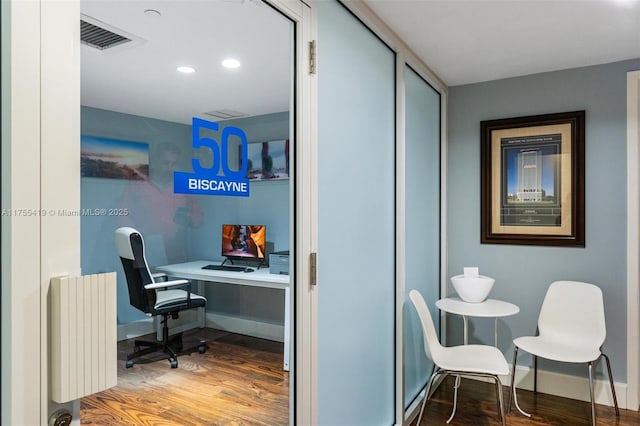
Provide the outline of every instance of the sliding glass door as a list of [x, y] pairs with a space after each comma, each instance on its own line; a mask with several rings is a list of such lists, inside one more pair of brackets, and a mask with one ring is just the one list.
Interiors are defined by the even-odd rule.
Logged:
[[395, 53], [338, 2], [319, 2], [319, 37], [318, 116], [318, 245], [319, 249], [318, 304], [318, 425], [360, 425], [393, 424], [394, 417], [395, 183]]
[[[145, 238], [145, 256], [150, 268], [200, 261], [213, 265], [229, 259], [237, 266], [248, 266], [254, 274], [242, 273], [230, 280], [208, 280], [191, 287], [207, 297], [206, 309], [187, 311], [168, 321], [171, 334], [205, 327], [206, 333], [196, 338], [208, 340], [211, 348], [204, 356], [215, 353], [215, 342], [231, 334], [273, 341], [281, 358], [277, 374], [267, 380], [279, 380], [265, 397], [279, 402], [270, 406], [255, 399], [252, 414], [239, 413], [201, 419], [206, 423], [262, 419], [271, 424], [283, 424], [293, 411], [289, 406], [290, 367], [289, 356], [290, 319], [295, 318], [293, 306], [296, 284], [292, 266], [296, 259], [294, 210], [297, 150], [295, 88], [296, 31], [294, 22], [270, 4], [262, 1], [81, 1], [81, 160], [81, 210], [108, 213], [81, 216], [81, 258], [83, 274], [115, 270], [118, 274], [117, 310], [120, 341], [162, 329], [130, 303], [127, 282], [112, 242], [115, 229], [124, 226], [136, 228]], [[289, 256], [287, 266], [274, 271], [280, 282], [283, 275], [289, 275], [289, 291], [265, 286], [239, 285], [233, 282], [268, 272], [271, 253]], [[212, 190], [212, 182], [234, 182], [239, 179], [246, 191], [231, 193]], [[197, 187], [179, 188], [176, 177], [182, 174], [207, 184], [207, 188]], [[218, 386], [211, 386], [207, 400], [211, 409], [231, 402], [217, 396]], [[233, 384], [228, 388], [236, 402], [251, 397], [249, 390], [261, 383], [248, 385], [246, 392], [232, 392]], [[178, 365], [184, 381], [199, 379]], [[261, 229], [260, 238], [253, 238], [247, 230]], [[237, 230], [232, 240], [223, 229]]]
[[[403, 212], [405, 224], [405, 291], [407, 295], [412, 288], [420, 291], [428, 304], [435, 324], [438, 329], [440, 315], [434, 304], [440, 294], [441, 259], [440, 252], [441, 243], [440, 224], [441, 199], [440, 190], [440, 94], [410, 67], [406, 66], [404, 70], [405, 86], [405, 157], [404, 161], [405, 195], [405, 206]], [[408, 407], [424, 386], [432, 368], [432, 364], [425, 355], [421, 325], [413, 305], [407, 300], [404, 310], [404, 408]]]

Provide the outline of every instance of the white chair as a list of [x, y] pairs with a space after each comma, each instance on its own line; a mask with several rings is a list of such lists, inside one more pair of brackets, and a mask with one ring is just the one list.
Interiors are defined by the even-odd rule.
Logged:
[[[614, 387], [609, 358], [600, 350], [606, 336], [605, 314], [602, 292], [596, 285], [575, 281], [556, 281], [551, 284], [545, 296], [538, 319], [538, 335], [521, 337], [514, 339], [514, 354], [512, 371], [515, 372], [518, 350], [521, 349], [537, 357], [569, 363], [588, 363], [592, 424], [596, 426], [593, 380], [593, 364], [601, 357], [605, 358], [616, 414], [620, 416]], [[514, 382], [514, 373], [511, 380], [511, 394], [518, 410], [526, 416], [531, 417], [519, 407]], [[537, 384], [537, 362], [535, 362], [534, 380]], [[511, 410], [511, 396], [508, 403]]]
[[422, 325], [424, 337], [424, 347], [426, 355], [434, 364], [434, 369], [428, 381], [425, 395], [418, 419], [417, 425], [419, 425], [435, 379], [441, 375], [447, 375], [481, 377], [493, 379], [496, 386], [498, 410], [503, 426], [506, 425], [506, 420], [503, 405], [502, 387], [498, 375], [509, 375], [509, 365], [501, 352], [496, 347], [485, 345], [464, 345], [452, 347], [443, 347], [440, 343], [428, 308], [420, 292], [414, 289], [410, 291], [409, 296], [418, 313]]

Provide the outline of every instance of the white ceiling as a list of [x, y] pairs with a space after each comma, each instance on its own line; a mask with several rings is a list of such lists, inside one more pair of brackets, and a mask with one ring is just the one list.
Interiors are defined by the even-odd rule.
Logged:
[[[182, 123], [190, 123], [192, 117], [211, 110], [232, 109], [252, 116], [289, 110], [291, 97], [291, 44], [293, 28], [292, 23], [259, 0], [155, 0], [81, 0], [81, 13], [132, 35], [137, 41], [102, 52], [84, 45], [81, 50], [82, 78], [81, 94], [83, 105]], [[523, 0], [497, 1], [475, 0], [363, 0], [447, 85], [451, 86], [543, 72], [605, 63], [640, 57], [640, 0], [581, 0], [563, 1]], [[226, 56], [236, 56], [243, 65], [235, 70], [226, 70], [219, 64]], [[198, 72], [188, 75], [176, 73], [176, 66], [184, 64], [194, 66]], [[161, 13], [160, 17], [150, 17], [143, 12], [153, 8]]]
[[465, 0], [363, 0], [448, 86], [492, 80], [549, 71], [601, 64], [640, 57], [640, 0], [513, 0], [507, 1]]
[[[134, 36], [134, 41], [102, 51], [83, 44], [81, 48], [81, 99], [82, 105], [175, 122], [190, 124], [193, 116], [207, 117], [204, 112], [228, 109], [251, 115], [259, 115], [290, 110], [291, 52], [292, 23], [268, 6], [258, 1], [228, 0], [197, 1], [81, 0], [81, 14]], [[223, 68], [220, 61], [232, 55], [243, 63], [240, 68], [231, 70]], [[176, 66], [189, 65], [197, 70], [192, 74], [177, 73]], [[149, 16], [143, 12], [148, 9], [154, 9], [161, 13], [159, 17]]]

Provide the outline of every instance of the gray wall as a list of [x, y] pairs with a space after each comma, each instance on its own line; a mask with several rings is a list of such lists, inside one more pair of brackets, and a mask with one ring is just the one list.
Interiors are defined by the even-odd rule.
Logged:
[[[464, 266], [479, 266], [481, 274], [496, 278], [496, 283], [490, 297], [515, 302], [521, 309], [519, 314], [499, 322], [499, 345], [510, 361], [512, 355], [512, 338], [535, 333], [538, 315], [545, 292], [552, 281], [565, 279], [591, 282], [600, 286], [604, 294], [608, 334], [603, 349], [610, 355], [615, 379], [626, 383], [626, 72], [640, 69], [640, 59], [449, 88], [448, 207], [448, 277], [461, 273]], [[586, 248], [563, 248], [480, 244], [480, 121], [485, 120], [568, 111], [586, 110], [586, 170]], [[470, 342], [493, 343], [493, 321], [486, 319], [470, 320]], [[578, 375], [586, 375], [584, 367], [575, 368], [562, 364], [541, 362], [540, 368]], [[461, 343], [461, 319], [453, 317], [449, 319], [448, 334], [449, 343]], [[530, 356], [519, 360], [519, 365], [530, 363]], [[449, 295], [455, 293], [449, 283]]]
[[[251, 182], [251, 197], [194, 196], [201, 207], [203, 219], [201, 225], [186, 230], [188, 244], [186, 252], [189, 259], [220, 259], [221, 224], [228, 223], [264, 224], [267, 228], [267, 240], [273, 244], [274, 250], [289, 250], [289, 180]], [[152, 153], [155, 145], [166, 142], [177, 144], [184, 151], [175, 170], [190, 171], [193, 152], [191, 145], [191, 126], [83, 106], [81, 117], [82, 134], [93, 136], [148, 143]], [[133, 222], [133, 217], [83, 216], [81, 220], [81, 266], [84, 274], [112, 271], [118, 271], [118, 322], [126, 323], [147, 317], [129, 305], [126, 283], [120, 262], [115, 253], [113, 243], [113, 231], [119, 226], [142, 226]], [[207, 310], [240, 317], [281, 324], [283, 320], [283, 304], [281, 292], [277, 290], [242, 288], [221, 284], [206, 286], [206, 294], [208, 299]], [[81, 182], [81, 208], [128, 208], [122, 197], [131, 182], [124, 180], [82, 177]], [[221, 128], [232, 124], [243, 129], [250, 143], [289, 138], [289, 113], [283, 112], [221, 123]], [[159, 250], [147, 238], [147, 259], [151, 266], [165, 264], [170, 260], [163, 250]], [[159, 207], [149, 206], [149, 216], [154, 215]], [[150, 168], [153, 172], [154, 164], [150, 161]]]

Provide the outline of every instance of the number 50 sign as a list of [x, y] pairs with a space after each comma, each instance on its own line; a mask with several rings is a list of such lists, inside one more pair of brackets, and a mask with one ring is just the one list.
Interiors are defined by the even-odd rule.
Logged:
[[[231, 126], [225, 127], [222, 131], [219, 142], [210, 137], [201, 136], [201, 129], [206, 129], [218, 132], [219, 128], [218, 124], [194, 117], [192, 117], [192, 148], [206, 147], [211, 151], [213, 160], [211, 167], [204, 167], [198, 158], [192, 158], [192, 164], [193, 172], [174, 172], [174, 193], [195, 194], [206, 195], [249, 196], [249, 181], [246, 176], [248, 164], [247, 147], [248, 143], [245, 133], [239, 128]], [[234, 138], [240, 139], [241, 159], [239, 170], [231, 169], [229, 163], [229, 143]]]

